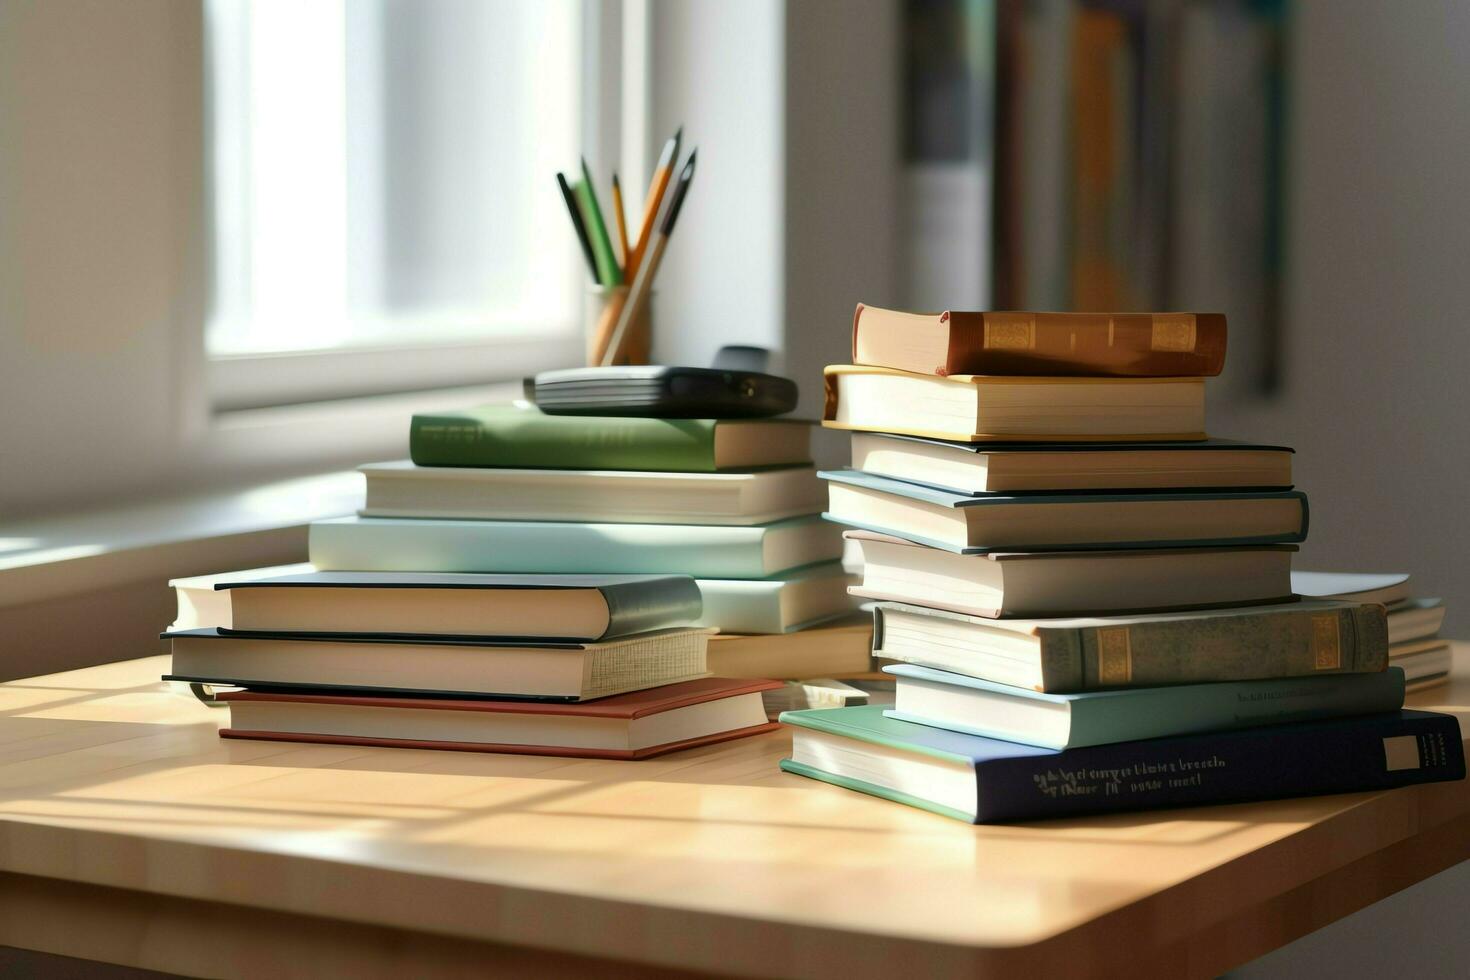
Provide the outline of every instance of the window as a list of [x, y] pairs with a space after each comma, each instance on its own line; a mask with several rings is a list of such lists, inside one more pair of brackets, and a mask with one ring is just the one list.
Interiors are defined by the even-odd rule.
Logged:
[[206, 341], [215, 405], [231, 408], [490, 381], [573, 362], [580, 353], [580, 262], [552, 177], [577, 159], [582, 137], [583, 9], [580, 0], [435, 0], [314, 0], [310, 3], [206, 0], [214, 285]]

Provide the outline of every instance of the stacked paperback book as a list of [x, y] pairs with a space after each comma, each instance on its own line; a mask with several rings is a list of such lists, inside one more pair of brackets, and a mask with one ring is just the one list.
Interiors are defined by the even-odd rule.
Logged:
[[762, 694], [782, 688], [776, 679], [868, 670], [871, 660], [871, 621], [854, 624], [839, 529], [820, 518], [822, 487], [809, 461], [810, 423], [782, 419], [700, 420], [550, 415], [522, 403], [412, 419], [410, 461], [365, 466], [366, 502], [359, 516], [319, 522], [310, 528], [308, 564], [176, 580], [179, 616], [171, 628], [172, 679], [232, 690], [219, 696], [233, 711], [225, 736], [634, 758], [768, 729]]
[[1223, 365], [1224, 317], [1188, 314], [906, 314], [860, 307], [853, 323], [853, 364], [827, 369], [826, 425], [852, 431], [852, 468], [829, 473], [829, 518], [847, 526], [865, 561], [858, 595], [875, 601], [874, 655], [894, 661], [895, 703], [782, 714], [795, 731], [789, 771], [977, 822], [1381, 788], [1464, 776], [1462, 748], [1455, 718], [1402, 709], [1405, 671], [1389, 664], [1391, 622], [1378, 598], [1340, 589], [1309, 600], [1293, 592], [1290, 559], [1307, 532], [1307, 497], [1291, 488], [1291, 449], [1205, 438], [1203, 385]]

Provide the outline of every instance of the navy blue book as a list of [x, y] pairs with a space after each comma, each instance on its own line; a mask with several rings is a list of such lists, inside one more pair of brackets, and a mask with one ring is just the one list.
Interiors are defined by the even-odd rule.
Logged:
[[819, 472], [829, 482], [829, 520], [961, 554], [1094, 549], [1225, 546], [1295, 543], [1305, 540], [1308, 522], [1307, 498], [1301, 491], [1235, 491], [1023, 494], [1005, 493], [963, 494], [854, 470]]
[[988, 823], [1066, 817], [1088, 814], [1381, 790], [1422, 783], [1464, 779], [1464, 747], [1456, 717], [1412, 710], [1056, 751], [937, 729], [885, 717], [881, 706], [783, 712], [779, 721], [795, 727], [792, 756], [779, 764], [783, 770], [972, 823]]

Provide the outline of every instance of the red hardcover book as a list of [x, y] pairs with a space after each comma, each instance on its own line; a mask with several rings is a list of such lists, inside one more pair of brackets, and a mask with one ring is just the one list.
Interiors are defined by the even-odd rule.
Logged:
[[231, 708], [231, 727], [220, 730], [221, 737], [632, 760], [774, 730], [764, 711], [761, 692], [782, 686], [777, 681], [704, 678], [579, 703], [404, 697], [358, 696], [290, 691], [247, 690], [220, 695]]

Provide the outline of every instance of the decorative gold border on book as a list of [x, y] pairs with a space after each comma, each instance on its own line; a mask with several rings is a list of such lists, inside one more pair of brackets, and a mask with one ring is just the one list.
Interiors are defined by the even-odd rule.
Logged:
[[1341, 668], [1341, 654], [1339, 630], [1339, 615], [1334, 613], [1311, 616], [1312, 644], [1315, 670], [1336, 670]]
[[1126, 626], [1097, 628], [1096, 633], [1098, 644], [1098, 682], [1100, 686], [1112, 686], [1130, 683], [1132, 679], [1132, 668], [1130, 628]]

